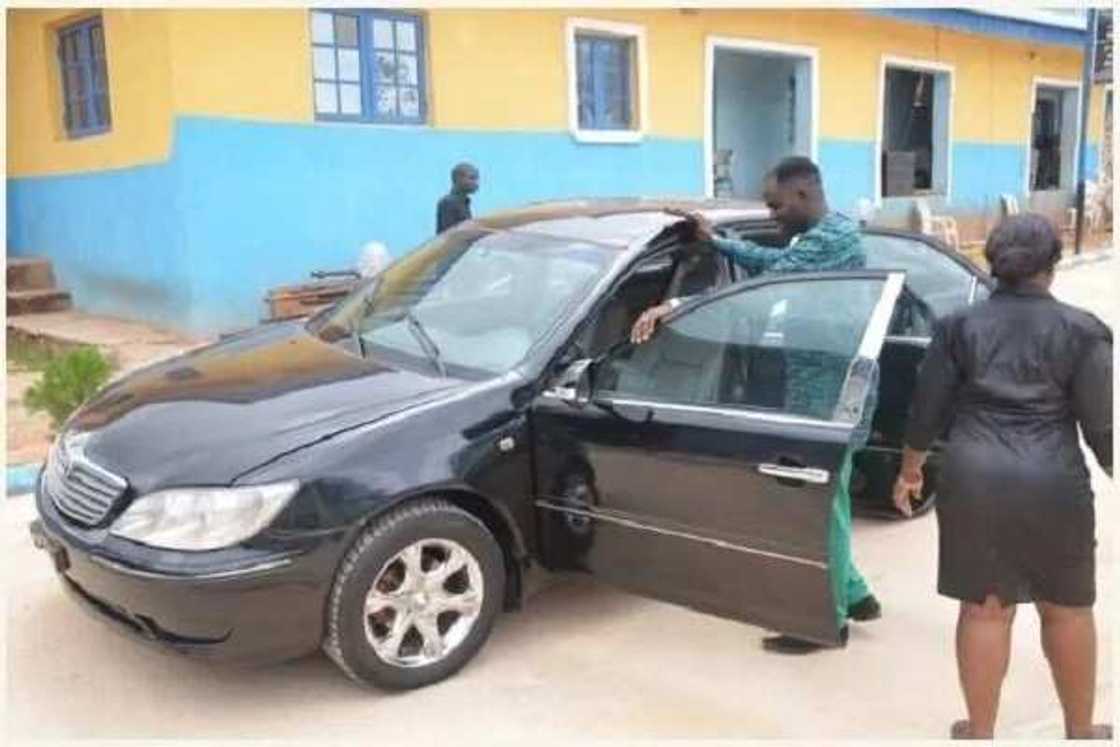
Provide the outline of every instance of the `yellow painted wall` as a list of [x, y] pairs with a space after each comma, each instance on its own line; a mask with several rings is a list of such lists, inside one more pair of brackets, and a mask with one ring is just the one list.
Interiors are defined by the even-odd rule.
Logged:
[[309, 16], [307, 10], [245, 9], [167, 11], [173, 66], [174, 105], [176, 113], [296, 122], [312, 120], [312, 79]]
[[171, 143], [172, 114], [166, 12], [155, 10], [104, 10], [102, 14], [105, 32], [112, 126], [108, 133], [72, 140], [64, 132], [62, 95], [56, 53], [56, 32], [59, 27], [93, 14], [71, 10], [7, 10], [7, 17], [7, 168], [9, 176], [110, 169], [166, 160]]
[[[852, 11], [761, 10], [593, 9], [572, 10], [427, 10], [430, 125], [438, 128], [496, 130], [567, 131], [566, 19], [572, 16], [643, 24], [647, 30], [651, 135], [700, 139], [704, 137], [705, 39], [714, 35], [818, 47], [820, 57], [820, 137], [867, 141], [875, 138], [882, 54], [945, 62], [955, 66], [954, 141], [1026, 143], [1032, 77], [1079, 78], [1080, 50], [963, 34]], [[308, 11], [301, 9], [168, 10], [104, 10], [113, 122], [110, 134], [72, 141], [62, 135], [57, 66], [53, 57], [54, 29], [75, 12], [10, 10], [8, 29], [8, 154], [10, 175], [111, 168], [163, 160], [169, 154], [172, 113], [313, 123]], [[1093, 140], [1100, 140], [1100, 92], [1094, 97]]]
[[[868, 140], [875, 137], [881, 58], [884, 54], [946, 63], [955, 67], [954, 140], [1012, 143], [1026, 141], [1031, 82], [1034, 76], [1080, 77], [1080, 50], [957, 33], [851, 11], [767, 10], [608, 10], [591, 8], [572, 11], [432, 11], [430, 17], [433, 79], [439, 82], [434, 91], [433, 125], [454, 128], [564, 130], [567, 126], [564, 20], [573, 16], [645, 25], [648, 46], [651, 130], [654, 135], [693, 138], [703, 137], [705, 38], [715, 36], [817, 47], [819, 53], [821, 94], [820, 135], [825, 138]], [[500, 87], [489, 83], [497, 78], [504, 82]]]

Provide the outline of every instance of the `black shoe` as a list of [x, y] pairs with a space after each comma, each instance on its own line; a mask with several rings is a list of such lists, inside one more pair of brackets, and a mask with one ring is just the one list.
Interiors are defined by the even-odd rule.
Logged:
[[[830, 647], [825, 645], [787, 635], [777, 635], [763, 638], [763, 649], [774, 653], [789, 654], [806, 654]], [[846, 647], [848, 640], [848, 629], [846, 625], [840, 632], [840, 643], [838, 648]]]
[[882, 611], [880, 603], [873, 594], [869, 594], [858, 602], [850, 606], [848, 610], [847, 617], [855, 621], [862, 622], [876, 620], [882, 616]]

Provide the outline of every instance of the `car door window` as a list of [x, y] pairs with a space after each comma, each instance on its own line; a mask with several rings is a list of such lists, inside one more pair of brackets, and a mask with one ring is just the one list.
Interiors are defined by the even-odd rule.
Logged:
[[666, 298], [675, 274], [677, 262], [672, 253], [666, 253], [645, 260], [637, 265], [603, 304], [577, 338], [576, 342], [582, 357], [597, 357], [605, 353], [613, 346], [627, 339], [632, 326], [642, 312]]
[[973, 299], [975, 276], [964, 266], [918, 239], [886, 234], [865, 233], [862, 238], [867, 258], [867, 267], [871, 269], [893, 269], [906, 271], [906, 286], [889, 329], [889, 335], [929, 338], [934, 324], [939, 319], [970, 303]]
[[732, 288], [710, 300], [696, 302], [660, 328], [651, 341], [622, 349], [598, 366], [595, 379], [596, 396], [748, 409], [779, 411], [786, 414], [828, 420], [840, 417], [838, 407], [856, 357], [867, 354], [865, 339], [871, 318], [891, 312], [895, 297], [886, 302], [888, 276], [896, 296], [903, 282], [900, 274], [870, 278], [856, 274], [802, 279], [789, 275], [742, 289]]

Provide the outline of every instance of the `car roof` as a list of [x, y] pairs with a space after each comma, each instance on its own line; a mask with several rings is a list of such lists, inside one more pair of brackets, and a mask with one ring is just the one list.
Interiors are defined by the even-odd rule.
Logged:
[[622, 249], [651, 239], [669, 225], [681, 219], [666, 212], [671, 209], [699, 212], [714, 223], [754, 220], [764, 221], [770, 219], [770, 212], [762, 202], [756, 201], [699, 198], [693, 197], [632, 197], [628, 198], [592, 198], [532, 203], [524, 207], [489, 214], [473, 221], [476, 225], [493, 230], [521, 232], [585, 241]]

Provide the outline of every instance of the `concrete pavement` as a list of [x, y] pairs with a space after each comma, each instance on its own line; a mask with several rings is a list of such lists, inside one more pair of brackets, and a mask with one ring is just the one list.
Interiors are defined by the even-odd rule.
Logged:
[[[885, 605], [881, 621], [854, 626], [849, 648], [796, 658], [763, 653], [759, 629], [619, 592], [584, 578], [558, 577], [520, 613], [503, 616], [486, 648], [457, 676], [439, 685], [398, 696], [368, 691], [353, 686], [321, 655], [258, 670], [234, 669], [161, 655], [122, 637], [83, 614], [62, 592], [45, 555], [33, 549], [25, 528], [34, 511], [27, 499], [12, 499], [0, 505], [0, 546], [4, 547], [6, 654], [5, 728], [10, 742], [42, 738], [264, 738], [455, 740], [716, 737], [865, 738], [882, 737], [940, 738], [962, 711], [952, 651], [956, 605], [935, 595], [936, 523], [931, 515], [911, 522], [855, 521], [856, 559]], [[1019, 613], [998, 731], [1002, 737], [1055, 738], [1061, 735], [1061, 718], [1038, 640], [1038, 617], [1026, 606]], [[1098, 617], [1102, 629], [1098, 713], [1103, 719], [1114, 710], [1111, 619], [1116, 617], [1116, 488], [1094, 469], [1098, 495]], [[1064, 271], [1054, 292], [1060, 297], [1089, 307], [1115, 326], [1117, 319], [1115, 259]]]

